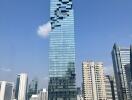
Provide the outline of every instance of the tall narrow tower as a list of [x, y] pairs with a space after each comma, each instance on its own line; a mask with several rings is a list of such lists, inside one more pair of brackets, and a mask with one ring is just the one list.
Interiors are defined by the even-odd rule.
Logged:
[[18, 100], [27, 100], [27, 90], [28, 78], [27, 74], [23, 73], [22, 73], [18, 75], [17, 76], [16, 86], [15, 99]]
[[52, 31], [50, 33], [49, 52], [49, 75], [50, 79], [49, 80], [48, 93], [49, 97], [48, 95], [49, 100], [76, 100], [76, 96], [75, 81], [75, 50], [74, 31], [74, 18], [73, 11], [72, 0], [50, 0], [50, 6], [51, 4], [50, 13], [51, 21], [50, 19]]
[[33, 94], [37, 94], [38, 90], [38, 79], [34, 78], [36, 79], [33, 79], [29, 85], [28, 89], [28, 93], [27, 96], [28, 94], [28, 99], [30, 99]]

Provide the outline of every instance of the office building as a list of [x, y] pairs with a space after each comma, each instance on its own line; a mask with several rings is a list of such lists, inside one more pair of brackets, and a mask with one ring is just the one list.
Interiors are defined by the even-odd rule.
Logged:
[[39, 100], [48, 100], [48, 91], [45, 90], [47, 89], [44, 89], [40, 91], [39, 94]]
[[83, 99], [82, 95], [77, 95], [77, 100], [83, 100]]
[[83, 62], [82, 66], [83, 80], [83, 99], [86, 100], [106, 100], [106, 96], [105, 83], [105, 77], [104, 73], [103, 64], [104, 63], [100, 62], [86, 61], [88, 62]]
[[77, 95], [81, 95], [82, 93], [82, 91], [80, 87], [77, 87]]
[[33, 94], [37, 94], [38, 90], [38, 81], [35, 77], [35, 79], [33, 79], [29, 85], [28, 90], [28, 99], [30, 99], [30, 98]]
[[130, 45], [130, 69], [131, 79], [132, 81], [132, 45]]
[[117, 44], [114, 44], [112, 52], [112, 57], [114, 70], [115, 78], [117, 86], [117, 91], [119, 100], [132, 100], [130, 94], [128, 82], [127, 78], [129, 77], [127, 73], [126, 72], [128, 64], [130, 64], [130, 48], [119, 47]]
[[28, 82], [28, 78], [27, 74], [23, 73], [18, 75], [17, 76], [16, 86], [15, 99], [18, 100], [27, 100], [27, 88]]
[[106, 90], [106, 96], [107, 100], [113, 100], [112, 93], [112, 89], [115, 87], [111, 87], [111, 81], [110, 76], [105, 76], [105, 80]]
[[114, 77], [110, 76], [111, 75], [106, 75], [105, 78], [106, 94], [106, 96], [107, 100], [118, 100], [117, 93], [116, 83], [115, 82]]
[[130, 67], [129, 65], [130, 69], [130, 76], [131, 74], [130, 79], [130, 86], [128, 87], [130, 87], [129, 91], [130, 89], [130, 94], [132, 99], [132, 45], [130, 45]]
[[80, 87], [77, 87], [77, 100], [83, 100], [82, 93], [82, 91]]
[[49, 35], [50, 38], [49, 43], [49, 76], [48, 95], [49, 95], [48, 98], [50, 100], [76, 100], [76, 96], [75, 71], [75, 50], [74, 31], [74, 13], [73, 9], [72, 0], [50, 0], [50, 15], [51, 19], [50, 21], [52, 30]]
[[131, 71], [130, 64], [129, 64], [125, 65], [126, 80], [127, 82], [128, 90], [130, 93], [130, 97], [132, 100], [132, 90], [131, 92], [132, 88], [131, 89], [132, 86], [131, 81], [132, 83], [131, 76]]
[[0, 81], [0, 100], [11, 100], [12, 99], [13, 91], [13, 83], [4, 81]]

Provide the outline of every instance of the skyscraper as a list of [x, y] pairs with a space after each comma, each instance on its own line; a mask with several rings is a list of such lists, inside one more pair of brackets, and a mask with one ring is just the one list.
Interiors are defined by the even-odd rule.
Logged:
[[86, 61], [88, 62], [83, 62], [82, 66], [82, 70], [83, 76], [82, 74], [83, 78], [83, 96], [84, 100], [106, 100], [106, 96], [105, 83], [105, 78], [104, 73], [103, 64], [104, 63], [100, 62]]
[[130, 68], [131, 80], [132, 82], [132, 45], [130, 45]]
[[35, 79], [33, 79], [29, 85], [28, 90], [28, 99], [30, 99], [30, 98], [33, 94], [37, 94], [38, 90], [38, 81], [35, 77]]
[[82, 93], [82, 91], [80, 87], [77, 87], [77, 100], [83, 100]]
[[130, 93], [128, 83], [128, 79], [127, 81], [128, 77], [128, 74], [126, 74], [126, 66], [127, 68], [129, 63], [130, 65], [130, 48], [125, 48], [117, 46], [119, 45], [114, 44], [112, 52], [112, 56], [114, 71], [116, 81], [117, 87], [117, 91], [119, 99], [120, 100], [132, 100], [130, 96]]
[[130, 87], [129, 85], [130, 88], [131, 93], [130, 91], [130, 93], [132, 98], [132, 45], [130, 45], [130, 76], [131, 74], [130, 79], [131, 83], [130, 81]]
[[15, 99], [18, 100], [27, 100], [27, 90], [28, 78], [27, 74], [23, 73], [18, 75], [17, 76], [16, 89], [15, 95]]
[[72, 0], [50, 0], [50, 4], [51, 6], [50, 11], [51, 23], [52, 31], [50, 32], [49, 53], [49, 74], [50, 80], [49, 78], [48, 93], [48, 99], [51, 100], [76, 100], [76, 96], [75, 79], [75, 50], [74, 31], [74, 16], [73, 11]]
[[106, 92], [106, 96], [107, 100], [118, 100], [117, 91], [116, 85], [114, 77], [110, 76], [111, 75], [106, 75], [105, 78], [105, 82]]
[[0, 100], [11, 100], [12, 99], [13, 91], [13, 83], [4, 81], [1, 81], [0, 84]]

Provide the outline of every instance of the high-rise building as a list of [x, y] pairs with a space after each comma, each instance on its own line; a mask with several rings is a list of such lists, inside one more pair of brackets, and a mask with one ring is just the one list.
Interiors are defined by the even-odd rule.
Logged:
[[132, 83], [131, 76], [131, 71], [130, 64], [125, 65], [125, 66], [124, 70], [125, 68], [126, 78], [128, 88], [128, 90], [130, 93], [130, 97], [132, 100], [132, 90], [131, 86], [132, 88], [131, 81]]
[[77, 100], [83, 100], [83, 99], [82, 95], [77, 95]]
[[130, 76], [131, 74], [130, 78], [131, 82], [130, 83], [130, 93], [132, 98], [132, 45], [130, 45]]
[[130, 45], [130, 67], [131, 79], [132, 81], [132, 45]]
[[38, 81], [35, 77], [35, 79], [33, 79], [29, 85], [28, 90], [28, 100], [33, 94], [37, 94], [38, 90]]
[[27, 100], [27, 88], [28, 82], [28, 78], [27, 74], [23, 73], [18, 75], [17, 74], [16, 88], [15, 95], [15, 99], [18, 100]]
[[129, 63], [130, 65], [130, 48], [125, 48], [117, 46], [119, 45], [114, 44], [112, 52], [112, 57], [114, 70], [115, 78], [117, 86], [117, 91], [119, 100], [132, 100], [130, 94], [128, 83], [127, 77], [128, 79], [128, 74], [126, 72], [126, 68]]
[[[116, 99], [113, 99], [112, 94], [112, 89], [115, 88], [111, 86], [111, 81], [110, 76], [106, 75], [108, 76], [105, 76], [105, 80], [106, 92], [106, 96], [107, 100], [114, 100]], [[113, 84], [112, 83], [112, 85], [113, 85]]]
[[83, 62], [82, 66], [83, 80], [83, 96], [84, 100], [106, 100], [105, 84], [105, 77], [104, 73], [103, 64], [104, 63], [100, 62], [86, 61], [88, 62]]
[[45, 89], [39, 90], [39, 93], [35, 94], [33, 94], [29, 100], [48, 100], [48, 91]]
[[132, 45], [130, 45], [130, 67], [131, 79], [132, 81]]
[[82, 93], [81, 87], [77, 87], [77, 95], [81, 95]]
[[77, 87], [77, 100], [83, 100], [82, 93], [82, 91], [80, 87]]
[[43, 90], [39, 92], [39, 100], [48, 100], [48, 91], [45, 90], [47, 89], [43, 89]]
[[4, 81], [0, 81], [0, 100], [11, 100], [12, 99], [13, 91], [13, 83]]
[[109, 75], [106, 75], [105, 78], [106, 94], [106, 96], [107, 100], [118, 100], [117, 91], [116, 84], [114, 79], [115, 78]]
[[51, 21], [50, 19], [52, 31], [50, 32], [49, 53], [49, 74], [50, 80], [49, 78], [48, 93], [48, 99], [51, 100], [76, 100], [76, 96], [75, 77], [75, 50], [74, 31], [74, 18], [72, 0], [50, 0], [50, 6], [51, 4], [50, 13]]

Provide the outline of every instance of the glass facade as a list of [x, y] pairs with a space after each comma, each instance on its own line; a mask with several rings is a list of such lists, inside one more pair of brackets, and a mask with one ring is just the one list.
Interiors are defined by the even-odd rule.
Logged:
[[130, 92], [131, 96], [132, 99], [132, 45], [130, 45], [130, 76], [131, 74], [130, 79], [130, 88], [131, 94]]
[[127, 73], [129, 73], [128, 71], [126, 74], [126, 68], [129, 63], [130, 65], [130, 48], [123, 48], [119, 47], [115, 44], [112, 51], [112, 57], [114, 70], [115, 76], [117, 87], [117, 89], [119, 100], [131, 100], [129, 88], [128, 84], [128, 80], [127, 80], [129, 76], [128, 75]]
[[50, 14], [51, 20], [50, 20], [52, 28], [52, 32], [50, 32], [49, 52], [49, 77], [50, 75], [48, 90], [48, 99], [51, 100], [76, 100], [76, 96], [75, 81], [75, 50], [74, 31], [74, 18], [73, 11], [72, 0], [50, 0], [51, 9], [50, 10]]
[[18, 95], [20, 82], [20, 75], [18, 75], [17, 78], [16, 83], [15, 94], [15, 98], [18, 99]]
[[[130, 45], [130, 69], [131, 73], [130, 71], [131, 76], [131, 80], [132, 82], [132, 45]], [[131, 84], [132, 84], [132, 83], [131, 83]]]
[[30, 99], [33, 94], [37, 94], [38, 92], [38, 81], [35, 77], [35, 79], [33, 79], [29, 85], [28, 90], [28, 100]]
[[12, 96], [13, 89], [13, 85], [10, 83], [6, 83], [5, 90], [4, 100], [11, 100]]

